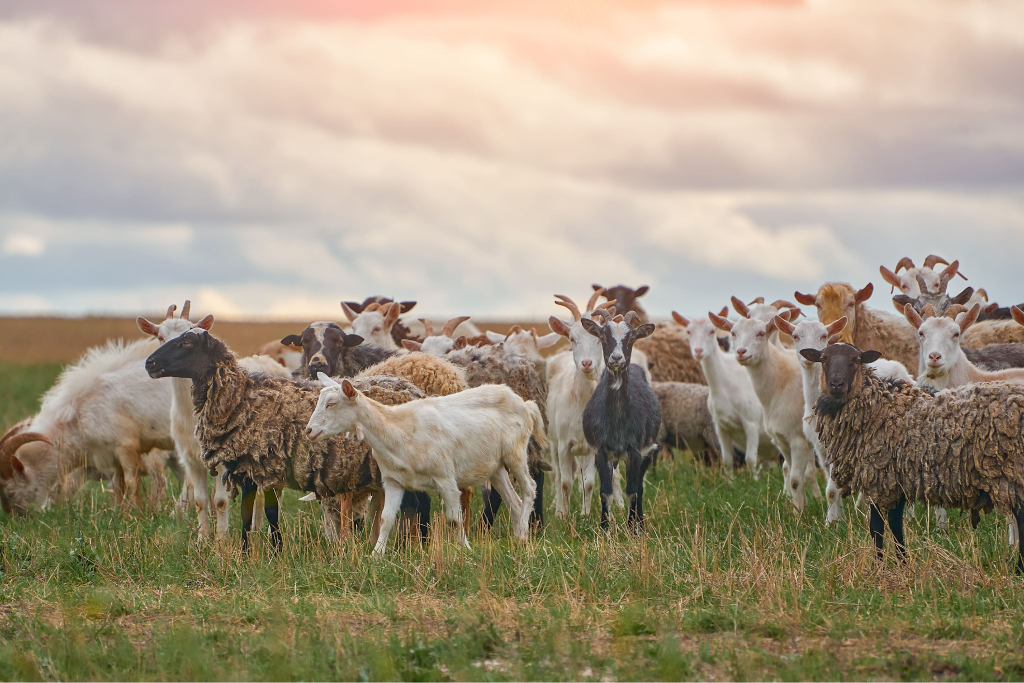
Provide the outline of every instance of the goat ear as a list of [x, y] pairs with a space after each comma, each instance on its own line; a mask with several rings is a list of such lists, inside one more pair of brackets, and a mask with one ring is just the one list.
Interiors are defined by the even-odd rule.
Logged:
[[745, 318], [749, 316], [749, 307], [736, 297], [734, 295], [731, 300], [733, 307], [739, 315]]
[[952, 304], [958, 304], [965, 305], [971, 298], [976, 291], [971, 287], [967, 287], [960, 293], [955, 296], [951, 301]]
[[354, 334], [345, 334], [344, 337], [344, 346], [350, 347], [357, 346], [365, 340], [362, 336]]
[[723, 316], [717, 315], [709, 311], [708, 317], [716, 328], [727, 331], [731, 331], [733, 327], [733, 322]]
[[656, 327], [654, 323], [647, 323], [642, 325], [641, 325], [634, 330], [634, 339], [641, 339], [649, 336], [654, 333]]
[[23, 462], [18, 458], [16, 454], [12, 454], [10, 457], [9, 462], [12, 472], [12, 476], [17, 475], [21, 477], [25, 477], [25, 468]]
[[466, 347], [468, 343], [468, 338], [464, 335], [460, 335], [454, 342], [454, 348], [457, 350], [462, 349]]
[[323, 387], [335, 387], [340, 384], [324, 372], [318, 372], [318, 379]]
[[136, 321], [139, 328], [143, 333], [152, 336], [157, 336], [159, 331], [158, 327], [143, 317], [139, 316]]
[[980, 304], [975, 304], [959, 321], [961, 332], [965, 332], [967, 328], [975, 322], [980, 314]]
[[882, 356], [881, 352], [874, 350], [869, 350], [861, 353], [860, 360], [861, 364], [869, 364], [879, 360]]
[[1024, 326], [1024, 310], [1023, 310], [1017, 306], [1011, 306], [1010, 309], [1011, 315], [1013, 320], [1019, 324]]
[[358, 392], [352, 383], [348, 379], [344, 379], [341, 384], [342, 390], [345, 396], [349, 399], [354, 399], [358, 393]]
[[506, 335], [503, 335], [490, 330], [486, 330], [485, 334], [487, 338], [492, 344], [496, 344], [503, 343], [506, 339]]
[[893, 304], [898, 313], [903, 314], [904, 307], [908, 304], [914, 306], [915, 300], [904, 294], [899, 294], [892, 297]]
[[862, 303], [868, 300], [871, 296], [873, 292], [873, 283], [868, 283], [864, 288], [856, 292], [855, 299], [857, 303]]
[[410, 351], [421, 351], [421, 342], [409, 339], [403, 339], [402, 343], [405, 348]]
[[919, 329], [923, 323], [923, 320], [921, 316], [914, 308], [912, 304], [909, 303], [904, 306], [903, 311], [905, 317], [909, 323], [915, 327], [915, 329]]
[[778, 330], [786, 334], [791, 335], [796, 327], [793, 324], [780, 314], [778, 314], [772, 321]]
[[816, 295], [806, 294], [797, 291], [793, 293], [795, 298], [801, 305], [811, 306], [816, 304]]
[[195, 324], [200, 328], [209, 331], [212, 327], [214, 323], [214, 318], [212, 314], [206, 316], [197, 323]]
[[839, 335], [832, 335], [828, 340], [827, 342], [827, 346], [832, 346], [838, 343], [839, 341]]
[[291, 334], [283, 338], [280, 343], [286, 346], [291, 346], [302, 347], [302, 339], [300, 335], [295, 334]]
[[360, 306], [355, 302], [346, 302], [342, 301], [341, 304], [343, 311], [350, 322], [354, 321], [360, 313], [354, 307]]
[[766, 324], [765, 331], [767, 335], [769, 335], [777, 331], [780, 329], [776, 323], [775, 316]]
[[880, 272], [884, 281], [890, 284], [894, 288], [898, 287], [902, 288], [902, 281], [897, 275], [884, 266], [880, 266]]
[[727, 306], [723, 306], [720, 310], [718, 314], [719, 316], [724, 317], [728, 317], [729, 310]]
[[800, 349], [799, 353], [807, 360], [816, 363], [820, 363], [821, 361], [822, 352], [819, 350], [810, 348]]
[[552, 331], [564, 337], [570, 337], [571, 327], [563, 321], [555, 316], [551, 316], [549, 319], [549, 326]]
[[384, 326], [388, 328], [392, 327], [398, 320], [399, 315], [401, 311], [401, 304], [391, 303], [389, 309], [385, 315]]
[[826, 331], [829, 336], [835, 335], [841, 333], [846, 327], [848, 323], [848, 319], [844, 316], [826, 326]]
[[649, 285], [643, 285], [636, 289], [633, 295], [638, 298], [644, 296], [649, 290]]
[[990, 314], [997, 310], [999, 307], [998, 303], [994, 302], [983, 306], [982, 313], [986, 313]]
[[603, 328], [594, 321], [588, 318], [583, 318], [581, 322], [585, 330], [591, 335], [600, 339], [602, 338], [602, 332]]
[[418, 301], [404, 301], [399, 304], [400, 308], [400, 313], [407, 313], [413, 309], [416, 305]]
[[684, 327], [686, 327], [690, 324], [689, 320], [675, 311], [672, 311], [671, 315], [676, 323]]
[[537, 337], [536, 341], [538, 349], [541, 349], [549, 347], [557, 343], [559, 336], [556, 332], [552, 332], [545, 335]]
[[599, 291], [603, 289], [603, 287], [601, 285], [597, 284], [592, 284], [592, 287], [594, 291]]

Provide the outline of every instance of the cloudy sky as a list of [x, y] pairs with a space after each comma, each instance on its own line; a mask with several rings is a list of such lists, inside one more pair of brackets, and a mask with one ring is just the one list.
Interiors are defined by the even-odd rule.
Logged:
[[647, 308], [659, 316], [674, 308], [692, 314], [722, 306], [730, 296], [786, 298], [831, 279], [877, 284], [872, 306], [890, 310], [877, 266], [932, 253], [961, 260], [962, 271], [1002, 303], [1024, 301], [1024, 2], [857, 0], [762, 1], [438, 0], [387, 2], [308, 0], [180, 0], [170, 4], [123, 0], [6, 0], [0, 7], [0, 314], [150, 312], [191, 297], [194, 311], [232, 318], [338, 318], [338, 301], [380, 294], [419, 300], [426, 315], [471, 314], [482, 319], [548, 316], [554, 292], [585, 298], [591, 283], [651, 285]]

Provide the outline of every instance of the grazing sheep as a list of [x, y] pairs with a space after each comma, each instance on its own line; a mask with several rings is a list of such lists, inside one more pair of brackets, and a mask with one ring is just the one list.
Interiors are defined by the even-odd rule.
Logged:
[[[321, 373], [320, 379], [325, 385], [305, 431], [312, 444], [342, 432], [355, 431], [371, 446], [380, 470], [385, 496], [381, 530], [374, 552], [383, 554], [404, 490], [438, 490], [444, 501], [449, 518], [457, 523], [461, 540], [468, 549], [460, 500], [462, 489], [488, 481], [498, 489], [512, 510], [517, 538], [526, 539], [535, 490], [527, 465], [527, 447], [532, 436], [543, 447], [546, 442], [541, 414], [536, 403], [521, 400], [508, 386], [487, 385], [443, 397], [432, 397], [398, 406], [386, 406], [365, 396], [348, 379], [338, 383]], [[521, 501], [510, 483], [509, 472], [516, 477], [523, 494]]]
[[[938, 393], [905, 382], [882, 380], [863, 367], [881, 356], [878, 351], [863, 351], [849, 344], [835, 344], [821, 351], [806, 348], [800, 353], [810, 361], [822, 363], [822, 394], [817, 401], [818, 435], [831, 460], [833, 476], [842, 493], [863, 492], [871, 504], [871, 532], [880, 557], [884, 542], [884, 514], [886, 514], [900, 555], [905, 555], [902, 512], [906, 502], [919, 500], [948, 508], [960, 508], [975, 513], [995, 507], [1001, 514], [1014, 514], [1019, 528], [1024, 522], [1024, 397], [1019, 384], [1004, 382], [971, 384]], [[1017, 571], [1024, 572], [1024, 556], [1018, 549]]]
[[839, 337], [840, 342], [854, 344], [861, 348], [878, 349], [884, 358], [898, 361], [913, 374], [917, 367], [918, 346], [916, 332], [902, 317], [898, 318], [869, 308], [865, 304], [873, 292], [873, 285], [870, 283], [860, 290], [855, 290], [847, 283], [831, 282], [821, 286], [816, 295], [794, 293], [797, 300], [800, 304], [816, 306], [819, 321], [827, 325], [845, 316], [849, 322]]
[[671, 382], [652, 382], [651, 386], [659, 402], [661, 417], [661, 426], [659, 430], [658, 441], [669, 449], [682, 446], [691, 452], [696, 459], [708, 464], [718, 461], [719, 456], [718, 452], [719, 446], [713, 419], [708, 406], [709, 398], [709, 390], [706, 385]]
[[[350, 503], [357, 503], [381, 489], [378, 471], [367, 446], [354, 439], [341, 437], [313, 445], [303, 435], [305, 424], [315, 405], [319, 388], [315, 384], [259, 374], [250, 376], [243, 371], [225, 344], [203, 329], [193, 329], [167, 342], [146, 359], [145, 368], [153, 378], [176, 377], [192, 379], [192, 396], [198, 438], [204, 463], [211, 471], [222, 465], [229, 488], [242, 488], [242, 548], [247, 548], [256, 491], [262, 488], [266, 497], [265, 512], [275, 550], [281, 547], [276, 489], [286, 487], [304, 491], [315, 491], [319, 499], [350, 494]], [[401, 379], [377, 377], [360, 380], [389, 395], [398, 403], [422, 397], [422, 392]], [[338, 523], [325, 514], [325, 527], [329, 530]]]
[[0, 460], [0, 491], [6, 508], [20, 513], [46, 504], [62, 481], [75, 481], [83, 473], [112, 480], [115, 504], [140, 504], [140, 478], [149, 469], [146, 464], [147, 453], [156, 448], [166, 452], [175, 449], [170, 430], [171, 387], [167, 385], [150, 382], [141, 362], [157, 347], [156, 341], [140, 340], [125, 344], [119, 341], [89, 349], [78, 362], [65, 369], [54, 385], [43, 397], [40, 410], [27, 426], [9, 439]]
[[655, 326], [649, 323], [631, 326], [639, 318], [635, 311], [629, 311], [625, 317], [618, 316], [602, 325], [589, 318], [581, 321], [587, 332], [602, 342], [605, 369], [583, 412], [583, 428], [588, 444], [596, 450], [596, 464], [599, 476], [602, 508], [601, 527], [607, 529], [612, 492], [612, 471], [624, 459], [626, 464], [626, 497], [629, 509], [628, 522], [637, 532], [643, 528], [643, 479], [657, 445], [658, 432], [661, 422], [659, 403], [642, 369], [631, 362], [632, 347], [635, 341], [653, 333]]
[[363, 343], [364, 338], [358, 335], [345, 333], [335, 322], [313, 322], [300, 334], [287, 335], [280, 343], [302, 348], [302, 364], [296, 376], [310, 378], [315, 378], [319, 372], [334, 376], [353, 376], [368, 367], [395, 355], [397, 351], [385, 349]]

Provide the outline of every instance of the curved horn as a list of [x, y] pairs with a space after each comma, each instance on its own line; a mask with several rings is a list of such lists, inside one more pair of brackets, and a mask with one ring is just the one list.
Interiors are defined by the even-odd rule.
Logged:
[[985, 301], [988, 302], [989, 300], [987, 291], [983, 288], [978, 288], [975, 293]]
[[514, 324], [509, 330], [508, 333], [509, 335], [516, 334], [523, 331], [522, 327], [518, 324]]
[[165, 319], [170, 319], [174, 317], [174, 313], [177, 307], [174, 303], [168, 307]]
[[419, 318], [420, 322], [424, 325], [425, 331], [425, 337], [429, 337], [433, 336], [433, 327], [432, 322], [428, 319], [423, 318]]
[[916, 276], [916, 279], [919, 285], [921, 296], [929, 293], [925, 282], [921, 274], [919, 272]]
[[765, 303], [765, 299], [763, 296], [759, 296], [752, 300], [748, 305], [763, 304]]
[[443, 329], [441, 337], [442, 336], [451, 338], [455, 330], [460, 324], [470, 319], [470, 316], [463, 316], [459, 317], [453, 318], [448, 321]]
[[940, 263], [944, 265], [949, 265], [949, 262], [942, 258], [936, 255], [928, 255], [924, 262], [924, 266], [933, 270], [936, 263]]
[[183, 305], [181, 311], [180, 318], [187, 320], [190, 314], [190, 300], [186, 300]]
[[787, 300], [783, 300], [779, 299], [772, 303], [771, 306], [777, 309], [786, 308], [795, 309], [800, 308], [795, 304]]
[[957, 315], [968, 310], [966, 306], [959, 304], [951, 304], [945, 313], [945, 317], [950, 318], [955, 320]]
[[915, 268], [913, 261], [908, 257], [903, 257], [896, 265], [894, 272], [898, 274], [902, 267], [908, 270]]
[[575, 322], [581, 322], [582, 316], [576, 304], [567, 296], [556, 294], [555, 298], [560, 300], [555, 302], [555, 304], [567, 308], [573, 315]]
[[595, 291], [588, 302], [585, 312], [592, 312], [596, 305], [599, 298], [605, 294], [605, 288], [600, 288]]
[[626, 313], [624, 317], [624, 321], [631, 328], [635, 327], [634, 323], [639, 321], [639, 316], [635, 311], [631, 310]]
[[53, 445], [47, 436], [38, 432], [21, 432], [6, 439], [0, 446], [0, 461], [4, 461], [11, 457], [18, 449], [27, 444], [32, 442], [41, 441]]
[[602, 325], [607, 323], [607, 322], [615, 317], [614, 312], [614, 308], [610, 310], [600, 307], [591, 312], [591, 319], [594, 319], [594, 316], [598, 316], [601, 320]]
[[598, 305], [594, 310], [595, 311], [602, 309], [610, 310], [614, 310], [613, 307], [617, 300], [615, 299], [611, 299]]

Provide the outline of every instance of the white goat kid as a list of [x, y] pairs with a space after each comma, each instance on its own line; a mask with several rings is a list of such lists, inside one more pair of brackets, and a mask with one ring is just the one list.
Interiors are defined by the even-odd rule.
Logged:
[[[385, 406], [363, 395], [346, 379], [339, 384], [321, 372], [318, 377], [324, 386], [306, 429], [307, 436], [315, 441], [351, 431], [370, 445], [381, 472], [385, 495], [381, 529], [374, 553], [383, 553], [405, 491], [437, 490], [444, 501], [448, 518], [457, 524], [461, 541], [468, 548], [460, 502], [461, 489], [489, 482], [497, 489], [512, 513], [517, 539], [526, 540], [536, 488], [527, 466], [527, 448], [532, 436], [543, 447], [547, 444], [541, 412], [534, 401], [524, 401], [505, 385], [486, 385], [443, 397], [431, 397], [396, 406]], [[512, 487], [509, 472], [515, 477], [522, 491], [522, 500]]]
[[[587, 332], [582, 323], [583, 318], [591, 319], [596, 310], [605, 311], [614, 304], [614, 299], [595, 307], [604, 290], [600, 289], [592, 295], [583, 313], [569, 297], [556, 294], [557, 304], [571, 311], [573, 322], [566, 322], [552, 315], [548, 320], [552, 331], [570, 340], [570, 349], [548, 358], [546, 364], [546, 379], [548, 388], [547, 413], [551, 435], [551, 454], [554, 461], [555, 501], [556, 516], [563, 519], [568, 516], [570, 498], [576, 473], [580, 474], [582, 493], [582, 513], [589, 516], [596, 479], [596, 451], [589, 446], [583, 431], [582, 414], [596, 387], [604, 366], [603, 348], [600, 340]], [[613, 500], [621, 507], [625, 507], [617, 467], [613, 472]], [[635, 354], [631, 361], [638, 362]]]
[[711, 413], [721, 448], [722, 461], [727, 474], [732, 476], [734, 462], [733, 449], [735, 445], [744, 449], [748, 466], [757, 478], [760, 464], [762, 458], [770, 463], [778, 452], [763, 426], [763, 409], [755, 393], [750, 376], [739, 364], [733, 354], [723, 351], [719, 345], [716, 329], [709, 318], [688, 319], [673, 311], [673, 319], [685, 329], [693, 358], [699, 362], [709, 388], [708, 408]]
[[470, 316], [461, 316], [449, 320], [445, 325], [440, 334], [434, 335], [433, 323], [429, 320], [424, 318], [419, 319], [424, 326], [425, 337], [422, 342], [407, 339], [403, 341], [403, 346], [410, 351], [420, 351], [436, 357], [441, 357], [457, 348], [463, 348], [466, 344], [465, 336], [454, 337], [455, 331], [463, 323], [469, 320]]
[[812, 493], [821, 494], [817, 482], [814, 452], [803, 431], [803, 384], [796, 352], [770, 342], [770, 335], [778, 330], [775, 317], [767, 323], [757, 319], [745, 318], [735, 322], [709, 313], [713, 323], [719, 328], [731, 330], [736, 360], [748, 371], [756, 395], [764, 411], [764, 427], [776, 446], [782, 453], [788, 468], [784, 468], [785, 485], [797, 509], [802, 511], [806, 504], [806, 488], [810, 485]]
[[502, 334], [488, 330], [484, 333], [492, 344], [503, 344], [507, 350], [513, 353], [523, 355], [533, 360], [542, 359], [541, 350], [552, 346], [558, 342], [560, 335], [556, 332], [551, 332], [540, 337], [533, 328], [526, 330], [514, 324], [507, 335]]
[[343, 301], [341, 305], [345, 314], [349, 319], [352, 333], [360, 336], [369, 344], [386, 350], [399, 350], [393, 338], [391, 332], [402, 310], [401, 304], [396, 302], [382, 304], [372, 303], [364, 308], [361, 313], [357, 313]]

